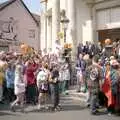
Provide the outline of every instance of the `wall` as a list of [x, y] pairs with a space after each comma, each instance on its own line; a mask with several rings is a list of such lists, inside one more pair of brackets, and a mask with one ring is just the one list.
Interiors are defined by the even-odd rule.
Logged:
[[78, 43], [81, 42], [85, 43], [87, 41], [93, 41], [92, 32], [92, 23], [90, 13], [90, 7], [89, 9], [88, 5], [86, 5], [85, 1], [81, 0], [76, 0], [76, 19], [77, 29], [76, 27], [77, 31], [77, 39]]
[[[15, 2], [4, 9], [0, 12], [0, 20], [3, 21], [9, 21], [10, 17], [12, 17], [13, 18], [15, 22], [14, 22], [16, 25], [16, 31], [15, 29], [17, 36], [17, 40], [20, 40], [18, 41], [23, 42], [35, 48], [36, 49], [38, 49], [40, 45], [39, 44], [39, 26], [38, 28], [34, 20], [33, 19], [24, 7], [20, 1], [17, 1]], [[30, 35], [31, 37], [31, 38], [29, 37]], [[34, 35], [35, 32], [35, 37]], [[31, 36], [30, 34], [31, 32]]]
[[[100, 29], [110, 29], [120, 27], [120, 17], [119, 13], [120, 9], [116, 9], [120, 7], [120, 0], [104, 0], [101, 2], [97, 2], [99, 3], [95, 4], [94, 9], [94, 14], [93, 14], [95, 25], [95, 31], [96, 29], [95, 34], [95, 39], [98, 39], [98, 35], [97, 30]], [[104, 12], [104, 13], [100, 15], [96, 15], [101, 13], [100, 12]], [[100, 22], [101, 25], [96, 25]], [[96, 17], [100, 16], [99, 17], [99, 18]], [[99, 20], [99, 21], [97, 20], [98, 18]]]

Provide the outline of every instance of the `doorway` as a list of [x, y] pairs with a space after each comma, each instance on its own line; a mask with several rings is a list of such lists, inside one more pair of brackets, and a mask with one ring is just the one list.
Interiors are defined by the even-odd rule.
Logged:
[[108, 38], [111, 39], [113, 43], [114, 42], [118, 40], [119, 38], [120, 40], [120, 28], [116, 28], [118, 29], [112, 29], [102, 30], [98, 30], [98, 37], [99, 43], [100, 41], [103, 45], [105, 40], [106, 39]]

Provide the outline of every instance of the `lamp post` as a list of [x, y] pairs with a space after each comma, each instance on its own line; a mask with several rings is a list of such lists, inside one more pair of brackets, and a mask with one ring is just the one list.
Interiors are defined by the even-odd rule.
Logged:
[[69, 20], [66, 16], [65, 14], [61, 20], [62, 25], [63, 23], [64, 35], [64, 43], [66, 43], [66, 33], [69, 21]]

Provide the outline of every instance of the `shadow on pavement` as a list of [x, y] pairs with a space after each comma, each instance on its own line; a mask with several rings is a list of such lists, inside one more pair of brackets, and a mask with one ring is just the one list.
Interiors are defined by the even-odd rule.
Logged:
[[4, 115], [15, 116], [19, 116], [16, 114], [6, 112], [0, 111], [0, 116], [6, 116]]
[[63, 105], [61, 111], [77, 111], [85, 109], [86, 108], [79, 105]]
[[62, 111], [77, 111], [85, 109], [85, 107], [81, 107], [80, 105], [62, 105], [61, 108], [61, 110], [56, 111], [52, 111], [52, 110], [51, 106], [49, 109], [45, 109], [43, 108], [40, 110], [39, 111], [36, 107], [35, 109], [33, 108], [32, 110], [28, 110], [27, 113], [35, 112], [42, 113], [52, 113]]

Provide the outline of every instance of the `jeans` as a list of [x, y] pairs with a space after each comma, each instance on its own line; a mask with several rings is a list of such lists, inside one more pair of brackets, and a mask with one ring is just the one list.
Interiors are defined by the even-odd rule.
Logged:
[[51, 98], [53, 105], [54, 109], [55, 108], [59, 105], [59, 83], [58, 82], [56, 83], [50, 84], [50, 86]]
[[0, 84], [0, 101], [2, 101], [3, 93], [3, 88]]
[[96, 93], [91, 93], [91, 112], [92, 112], [96, 111], [99, 101], [98, 94]]

